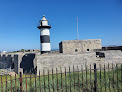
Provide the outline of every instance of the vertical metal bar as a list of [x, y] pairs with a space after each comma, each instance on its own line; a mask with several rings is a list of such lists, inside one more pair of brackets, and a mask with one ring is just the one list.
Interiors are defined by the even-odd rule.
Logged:
[[113, 88], [114, 92], [115, 92], [114, 85], [114, 71], [113, 64], [112, 62], [112, 66], [113, 76]]
[[74, 82], [74, 92], [75, 92], [75, 76], [74, 65], [73, 66], [73, 70]]
[[[122, 78], [122, 63], [121, 65], [121, 69], [120, 67], [121, 73], [121, 80]], [[122, 84], [122, 83], [120, 84], [121, 86]]]
[[106, 92], [106, 75], [105, 64], [104, 65], [104, 80], [105, 84], [104, 82], [105, 88], [105, 92]]
[[40, 69], [39, 72], [39, 82], [40, 92], [41, 92], [41, 86], [40, 75]]
[[101, 64], [99, 65], [100, 67], [100, 92], [102, 92], [102, 88], [101, 79]]
[[58, 71], [56, 67], [56, 71], [57, 83], [57, 92], [58, 92]]
[[27, 75], [25, 73], [26, 83], [26, 92], [27, 92]]
[[77, 68], [78, 76], [78, 82], [79, 92], [80, 92], [80, 87], [79, 76], [79, 69], [77, 64]]
[[91, 63], [90, 65], [90, 80], [91, 88], [91, 92], [92, 92], [92, 87], [91, 76]]
[[109, 66], [109, 62], [108, 65], [108, 74], [109, 86], [109, 92], [111, 90], [110, 87], [110, 73]]
[[122, 78], [122, 63], [121, 65], [121, 80]]
[[32, 91], [31, 80], [31, 71], [30, 74], [30, 91]]
[[71, 75], [70, 72], [71, 74], [70, 69], [70, 65], [69, 67], [69, 72], [70, 84], [70, 92], [71, 92]]
[[63, 88], [62, 77], [62, 68], [60, 66], [61, 72], [61, 86], [62, 92], [63, 92]]
[[44, 86], [44, 92], [45, 92], [45, 72], [43, 68], [43, 74]]
[[94, 78], [95, 76], [94, 85], [94, 91], [97, 92], [97, 74], [96, 63], [94, 63]]
[[48, 86], [49, 92], [50, 92], [50, 85], [49, 74], [49, 68], [48, 71]]
[[119, 91], [118, 79], [118, 64], [116, 64], [117, 76], [117, 91]]
[[35, 92], [37, 91], [36, 84], [36, 72], [35, 75]]
[[6, 92], [8, 92], [7, 85], [7, 74], [6, 77]]
[[54, 92], [54, 83], [53, 72], [53, 67], [52, 69], [52, 75], [53, 87], [53, 92]]
[[84, 90], [83, 85], [84, 87], [83, 82], [84, 82], [83, 79], [83, 67], [81, 65], [82, 77], [82, 91], [84, 92]]
[[16, 73], [15, 75], [15, 92], [17, 92], [17, 88], [16, 81]]
[[1, 76], [1, 92], [3, 92], [3, 85], [2, 78], [2, 74]]
[[[121, 65], [121, 69], [120, 67], [121, 73], [121, 80], [122, 78], [122, 63]], [[122, 81], [121, 84], [119, 85], [122, 85]]]
[[87, 89], [88, 84], [87, 79], [87, 65], [85, 63], [86, 75], [86, 91], [88, 92], [88, 87]]
[[20, 71], [20, 92], [22, 92], [22, 75]]
[[12, 76], [10, 74], [10, 78], [11, 82], [10, 80], [11, 84], [11, 92], [12, 92]]
[[66, 72], [66, 66], [65, 69], [65, 84], [66, 92], [67, 92], [67, 83]]

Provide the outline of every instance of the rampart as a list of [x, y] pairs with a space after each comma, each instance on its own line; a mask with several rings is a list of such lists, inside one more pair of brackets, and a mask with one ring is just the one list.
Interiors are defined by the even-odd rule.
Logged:
[[0, 69], [9, 69], [7, 68], [13, 69], [15, 73], [19, 74], [21, 71], [22, 73], [25, 72], [30, 73], [28, 72], [33, 71], [34, 71], [35, 68], [36, 70], [36, 54], [34, 53], [10, 53], [8, 54], [0, 54]]
[[[61, 53], [59, 54], [42, 55], [37, 57], [37, 75], [39, 74], [39, 70], [41, 74], [43, 73], [43, 69], [47, 71], [49, 68], [50, 73], [53, 67], [53, 69], [55, 69], [57, 68], [59, 71], [61, 66], [62, 69], [62, 72], [64, 72], [66, 66], [66, 68], [69, 68], [70, 65], [72, 67], [73, 65], [77, 66], [78, 65], [80, 69], [80, 65], [84, 65], [85, 67], [85, 63], [95, 61], [96, 59], [95, 53], [94, 52], [90, 52], [88, 53], [79, 53], [65, 54], [62, 53], [61, 55]], [[55, 70], [54, 71], [55, 73]]]
[[14, 69], [14, 70], [17, 74], [21, 71], [20, 66], [20, 64], [19, 66], [22, 56], [23, 55], [11, 54], [0, 54], [0, 69], [5, 69], [9, 68]]
[[80, 70], [81, 68], [81, 64], [83, 69], [84, 67], [85, 69], [85, 63], [87, 66], [91, 66], [89, 65], [92, 64], [96, 63], [98, 67], [100, 63], [103, 67], [104, 63], [107, 67], [108, 63], [114, 63], [112, 64], [118, 63], [122, 63], [122, 52], [120, 51], [100, 51], [104, 53], [105, 53], [105, 58], [102, 58], [96, 57], [96, 52], [86, 52], [78, 53], [62, 54], [64, 53], [56, 54], [50, 54], [40, 55], [42, 56], [38, 55], [37, 58], [37, 75], [39, 75], [39, 70], [42, 75], [43, 73], [43, 69], [45, 70], [45, 74], [48, 72], [46, 72], [49, 68], [49, 72], [52, 72], [52, 69], [54, 69], [54, 73], [56, 73], [56, 69], [55, 71], [56, 67], [58, 71], [60, 71], [60, 67], [62, 68], [62, 72], [66, 71], [65, 70], [65, 66], [68, 70], [69, 66], [71, 67], [71, 70], [74, 64], [76, 71], [77, 69], [76, 65], [77, 66], [78, 66]]
[[[95, 64], [93, 63], [104, 65], [102, 64], [114, 63], [122, 63], [122, 51], [116, 50], [117, 51], [111, 50], [113, 51], [101, 51], [99, 52], [105, 53], [105, 58], [102, 58], [96, 57], [96, 52], [91, 51], [87, 52], [83, 52], [79, 53], [77, 52], [68, 54], [60, 53], [44, 54], [40, 55], [39, 53], [22, 53], [6, 54], [1, 54], [0, 57], [0, 68], [3, 69], [12, 68], [18, 75], [20, 71], [21, 72], [27, 73], [34, 72], [36, 71], [38, 76], [40, 70], [41, 75], [43, 72], [43, 68], [45, 71], [49, 69], [49, 70], [51, 73], [53, 68], [54, 70], [54, 74], [56, 70], [55, 69], [57, 68], [59, 72], [61, 66], [62, 70], [63, 73], [64, 71], [66, 66], [67, 70], [68, 69], [70, 65], [72, 71], [73, 64], [75, 67], [73, 68], [77, 69], [76, 65], [77, 66], [81, 69], [81, 64], [83, 69], [84, 67], [85, 69], [85, 63], [88, 67], [91, 64]], [[46, 71], [45, 74], [47, 73]]]

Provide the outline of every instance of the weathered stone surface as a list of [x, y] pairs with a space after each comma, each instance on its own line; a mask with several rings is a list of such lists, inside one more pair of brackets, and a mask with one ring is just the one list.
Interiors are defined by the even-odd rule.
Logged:
[[101, 43], [101, 39], [91, 39], [89, 40], [73, 40], [63, 41], [59, 43], [59, 48], [61, 53], [69, 53], [78, 52], [82, 52], [93, 51], [95, 49], [101, 49], [102, 48]]
[[85, 68], [85, 63], [88, 67], [89, 69], [90, 64], [92, 64], [92, 68], [93, 68], [93, 64], [96, 63], [98, 68], [100, 63], [103, 67], [105, 63], [106, 67], [108, 64], [108, 63], [113, 64], [111, 63], [115, 64], [118, 63], [122, 63], [122, 52], [120, 51], [103, 51], [105, 54], [105, 58], [101, 58], [101, 59], [96, 57], [96, 53], [94, 52], [89, 52], [79, 53], [65, 54], [61, 53], [63, 54], [52, 54], [37, 56], [37, 75], [39, 74], [39, 70], [42, 75], [43, 73], [43, 69], [45, 70], [45, 74], [47, 74], [47, 72], [48, 68], [51, 74], [52, 68], [54, 69], [54, 73], [56, 73], [55, 69], [56, 71], [56, 67], [60, 73], [60, 66], [62, 70], [63, 73], [65, 69], [66, 66], [67, 70], [68, 70], [69, 66], [71, 66], [71, 72], [73, 68], [73, 64], [75, 66], [75, 70], [77, 70], [77, 65], [80, 70], [81, 68], [81, 64], [83, 69]]
[[[39, 70], [41, 74], [43, 73], [43, 69], [45, 70], [45, 74], [47, 74], [47, 70], [49, 69], [50, 73], [52, 72], [52, 68], [54, 69], [54, 73], [56, 72], [56, 68], [57, 68], [59, 73], [60, 72], [62, 68], [62, 72], [64, 72], [66, 66], [67, 71], [70, 65], [71, 69], [72, 72], [73, 66], [74, 64], [74, 69], [77, 70], [77, 65], [78, 67], [78, 69], [81, 70], [81, 64], [83, 69], [85, 68], [85, 65], [86, 63], [89, 69], [90, 64], [92, 64], [92, 68], [93, 68], [93, 64], [96, 63], [98, 68], [100, 63], [103, 66], [105, 63], [106, 67], [108, 63], [114, 63], [112, 64], [118, 63], [122, 63], [122, 53], [121, 51], [117, 51], [116, 49], [116, 51], [112, 50], [113, 51], [99, 51], [105, 53], [105, 58], [101, 58], [101, 59], [96, 57], [96, 52], [91, 51], [87, 52], [83, 52], [77, 53], [79, 52], [75, 53], [77, 52], [66, 54], [68, 53], [62, 53], [48, 54], [40, 55], [39, 53], [35, 53], [35, 58], [33, 59], [34, 69], [38, 68], [37, 69], [37, 75], [39, 74]], [[13, 53], [15, 54], [10, 54], [0, 55], [0, 68], [5, 69], [6, 69], [9, 64], [9, 68], [13, 62], [14, 64], [14, 71], [18, 74], [24, 70], [20, 67], [20, 65], [23, 60], [22, 60], [24, 55], [29, 54], [30, 53], [15, 53], [17, 54]], [[27, 66], [28, 65], [29, 66], [32, 62], [28, 62]], [[28, 58], [26, 59], [30, 61], [30, 58]]]
[[[30, 53], [24, 53], [20, 52], [22, 53], [14, 53], [4, 54], [0, 54], [0, 69], [5, 69], [10, 68], [14, 69], [14, 70], [18, 75], [21, 71], [23, 74], [23, 70], [20, 66], [20, 64], [23, 62], [24, 58], [23, 60], [24, 55], [28, 54], [32, 54]], [[32, 62], [31, 62], [30, 58], [31, 60], [31, 56], [26, 59], [28, 60], [24, 60], [28, 63], [26, 64], [29, 68], [30, 67], [30, 63], [33, 64], [35, 70], [36, 66], [36, 61], [37, 61], [35, 57], [34, 57]], [[33, 54], [35, 54], [34, 52]]]
[[45, 55], [41, 56], [43, 55], [37, 57], [37, 75], [38, 75], [40, 70], [41, 73], [42, 75], [43, 69], [47, 71], [49, 68], [50, 72], [53, 67], [54, 71], [55, 71], [56, 67], [59, 71], [61, 66], [62, 67], [62, 71], [64, 71], [65, 66], [67, 69], [70, 65], [72, 67], [73, 65], [77, 66], [77, 65], [79, 66], [80, 64], [80, 66], [85, 64], [85, 63], [94, 61], [96, 60], [95, 53], [96, 52], [90, 52], [86, 53], [81, 53], [67, 54], [59, 54]]

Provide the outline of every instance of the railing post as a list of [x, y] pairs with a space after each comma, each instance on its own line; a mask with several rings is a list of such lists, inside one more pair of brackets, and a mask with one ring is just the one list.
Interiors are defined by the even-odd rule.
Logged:
[[97, 92], [97, 74], [96, 63], [94, 63], [94, 80], [95, 78], [94, 83], [94, 91]]
[[3, 92], [3, 85], [2, 78], [2, 74], [1, 76], [1, 92]]
[[11, 92], [12, 92], [12, 76], [10, 74], [10, 78], [11, 88]]
[[17, 92], [17, 88], [16, 81], [16, 73], [15, 75], [15, 92]]
[[22, 75], [20, 71], [20, 92], [22, 92]]

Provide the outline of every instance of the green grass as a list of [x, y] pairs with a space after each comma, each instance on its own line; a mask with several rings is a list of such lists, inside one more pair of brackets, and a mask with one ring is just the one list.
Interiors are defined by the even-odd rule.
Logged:
[[[90, 71], [87, 71], [87, 82], [86, 79], [86, 71], [84, 71], [82, 75], [82, 72], [75, 72], [74, 74], [72, 73], [69, 74], [68, 72], [66, 75], [66, 83], [65, 81], [65, 74], [62, 74], [62, 81], [61, 80], [61, 74], [55, 75], [53, 75], [53, 81], [52, 79], [52, 75], [49, 76], [49, 86], [48, 83], [48, 76], [42, 77], [44, 76], [41, 76], [40, 83], [39, 82], [39, 78], [37, 75], [36, 80], [36, 84], [37, 92], [39, 92], [40, 88], [40, 85], [38, 84], [41, 84], [41, 88], [42, 92], [49, 92], [49, 88], [50, 90], [50, 92], [53, 92], [53, 82], [54, 84], [54, 88], [55, 92], [57, 92], [57, 76], [58, 78], [58, 92], [62, 92], [62, 88], [63, 88], [63, 92], [66, 92], [66, 85], [67, 83], [67, 92], [70, 92], [70, 81], [71, 83], [71, 88], [72, 92], [83, 92], [85, 91], [90, 92], [94, 90], [94, 73], [92, 70], [91, 75], [90, 77]], [[102, 92], [105, 92], [106, 89], [106, 92], [117, 92], [117, 90], [122, 91], [122, 78], [121, 80], [122, 76], [122, 70], [120, 69], [117, 71], [118, 70], [114, 70], [114, 83], [113, 80], [113, 71], [107, 71], [106, 69], [106, 76], [104, 79], [104, 72], [102, 69], [101, 76], [101, 83], [100, 80], [100, 71], [97, 71], [97, 82], [98, 92], [101, 92], [102, 89]], [[27, 91], [30, 92], [30, 91], [33, 92], [35, 91], [35, 78], [31, 78], [31, 80], [30, 82], [30, 78], [27, 78]], [[23, 91], [26, 92], [26, 79], [24, 78], [22, 81], [22, 83]], [[9, 81], [8, 82], [7, 88], [8, 92], [11, 92], [11, 82]], [[20, 83], [18, 78], [16, 81], [17, 84], [17, 88], [18, 92], [20, 91]], [[15, 92], [15, 80], [12, 80], [12, 91]], [[3, 92], [7, 91], [6, 90], [6, 82], [3, 82]], [[3, 76], [2, 75], [2, 80], [4, 81], [6, 80], [6, 76]], [[118, 85], [117, 82], [117, 73], [118, 71]], [[9, 80], [10, 80], [10, 76], [7, 76]], [[44, 85], [44, 78], [45, 80], [45, 88]], [[75, 80], [75, 88], [74, 85], [74, 78]], [[78, 80], [78, 75], [79, 77], [79, 83]], [[26, 76], [24, 74], [23, 77], [25, 77]], [[28, 74], [27, 77], [29, 77], [30, 76]], [[61, 82], [62, 82], [62, 86], [61, 87]], [[82, 78], [83, 76], [83, 80], [82, 82]], [[1, 88], [0, 87], [0, 90], [1, 92]], [[19, 78], [19, 76], [16, 77]], [[14, 79], [14, 77], [11, 78]], [[34, 76], [33, 74], [32, 76]], [[75, 74], [75, 78], [74, 76]], [[90, 79], [91, 77], [91, 81]], [[0, 86], [1, 87], [1, 83]], [[106, 88], [105, 86], [106, 84]]]

